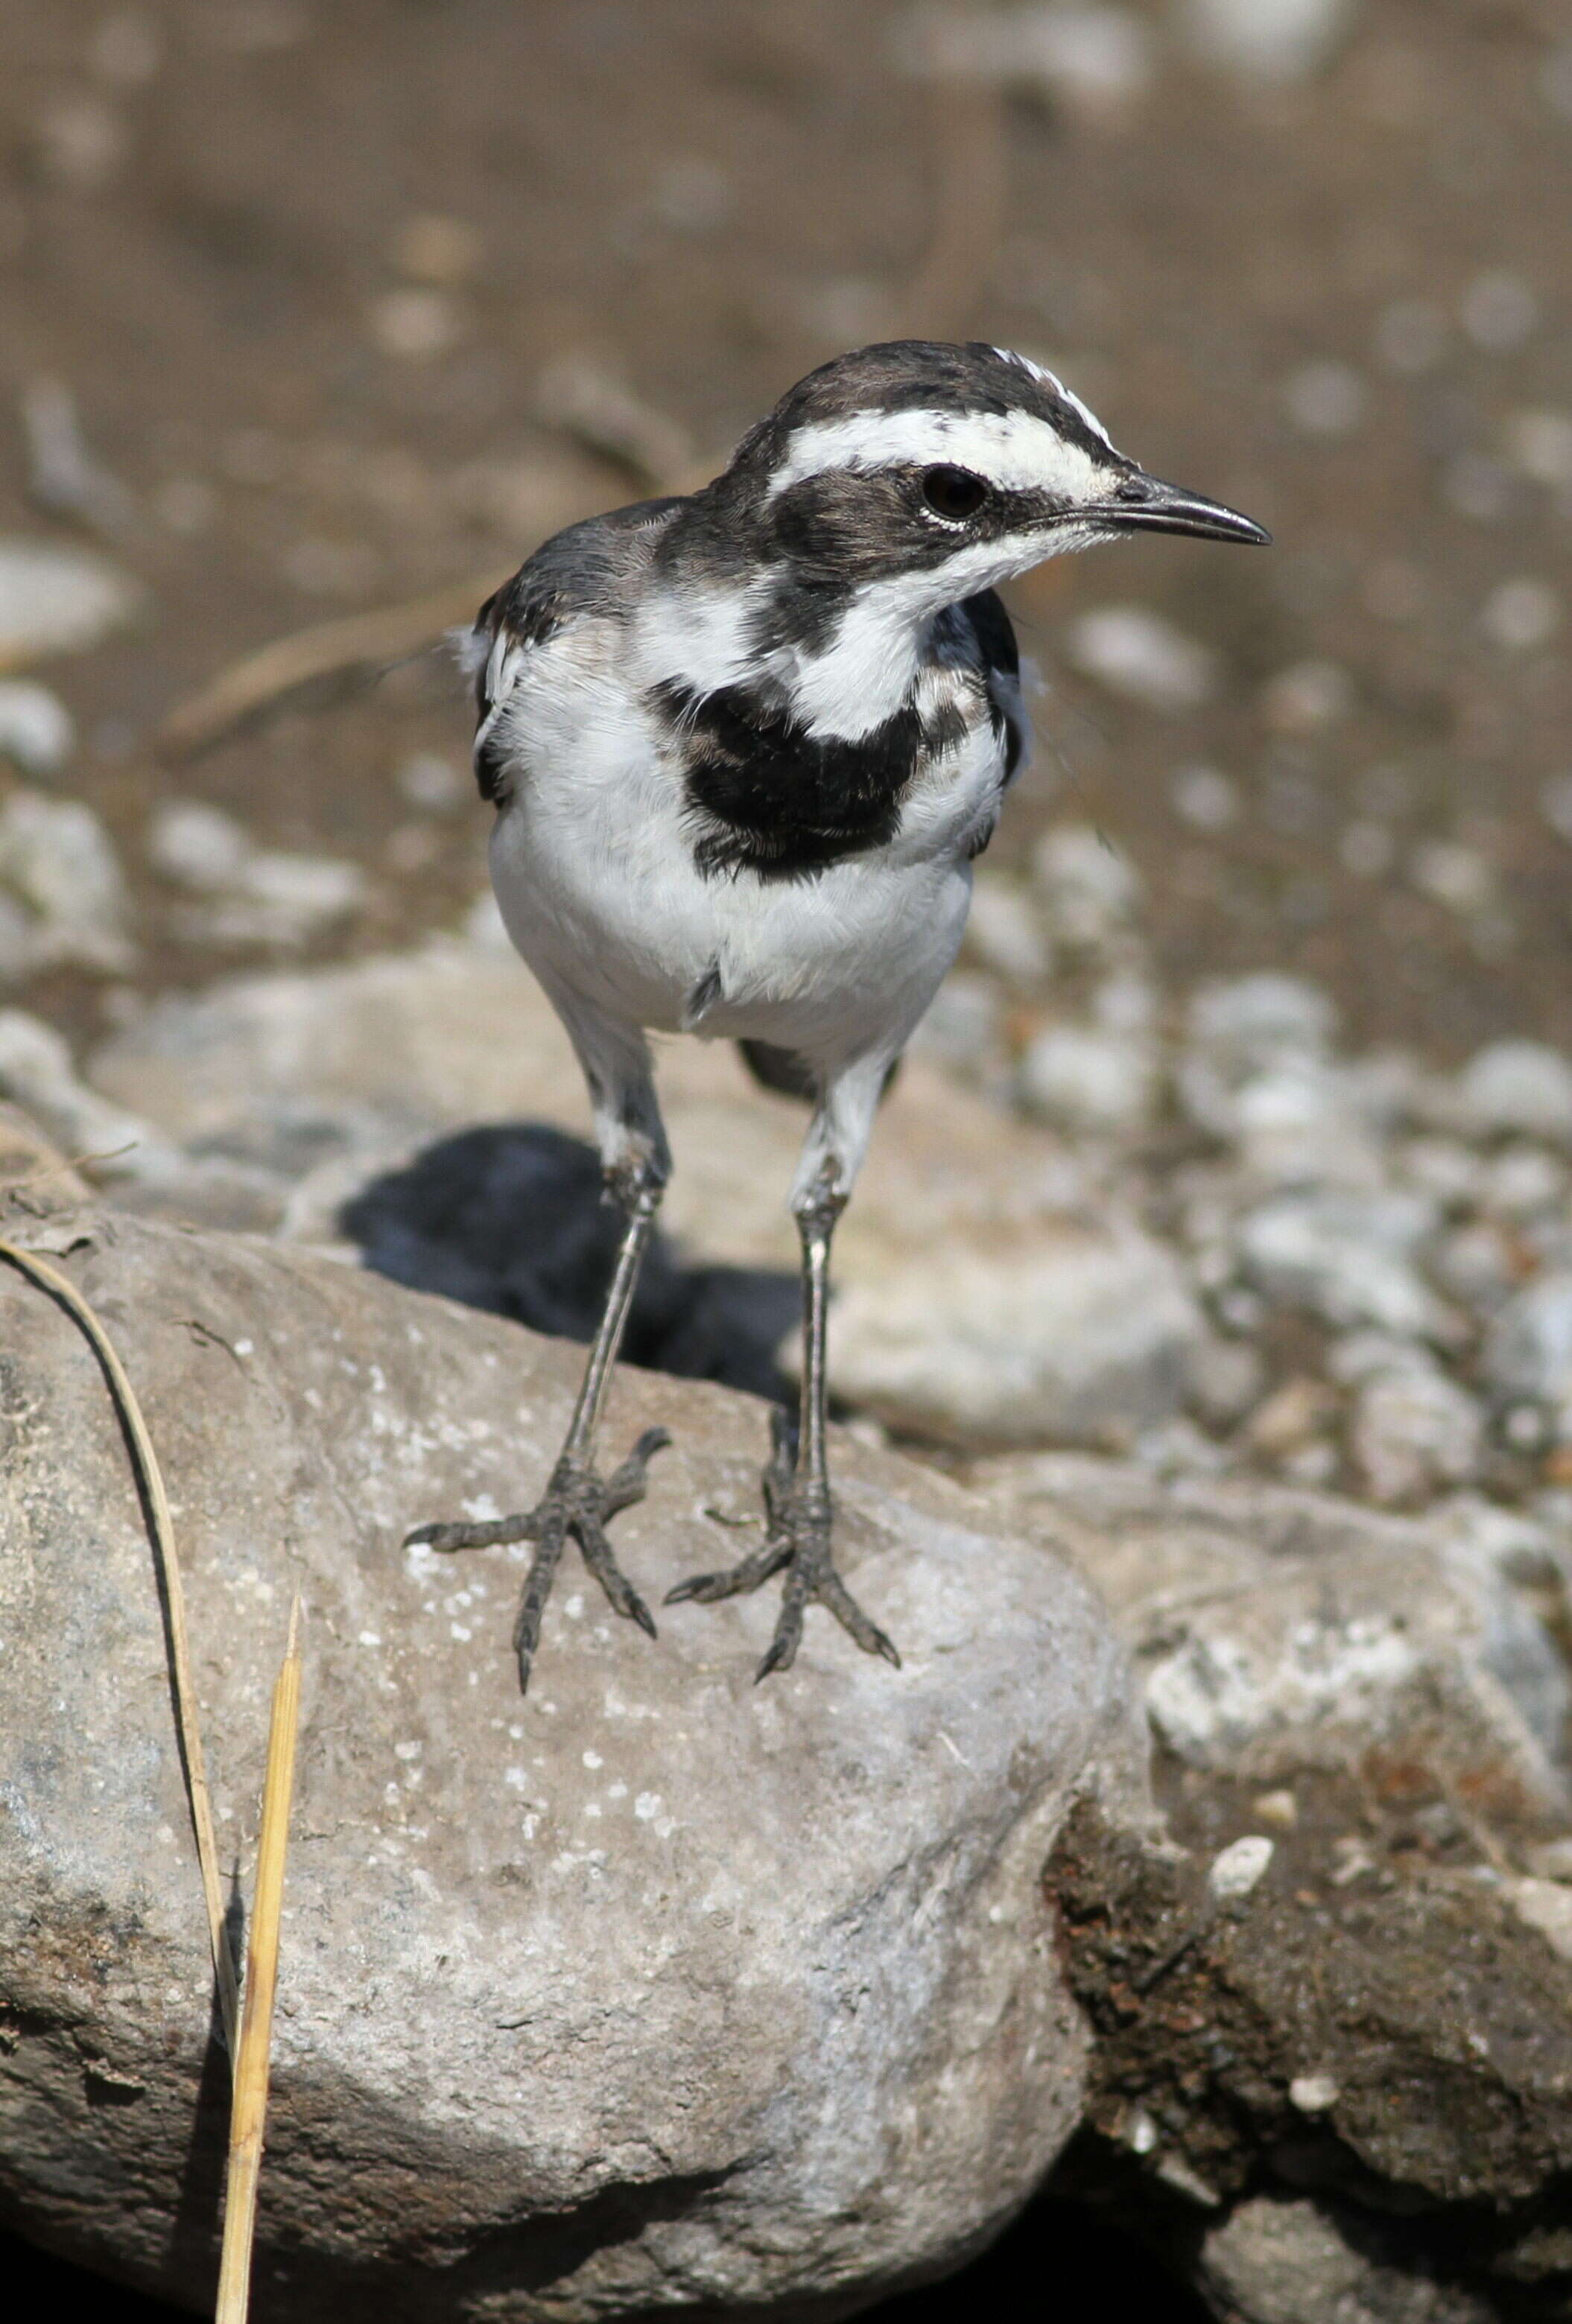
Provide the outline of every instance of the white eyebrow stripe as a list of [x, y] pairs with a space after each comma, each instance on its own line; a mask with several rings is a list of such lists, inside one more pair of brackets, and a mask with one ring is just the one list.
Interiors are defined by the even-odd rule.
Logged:
[[993, 351], [1005, 361], [1020, 367], [1036, 380], [1048, 385], [1076, 412], [1088, 429], [1110, 448], [1114, 448], [1107, 430], [1086, 403], [1050, 370], [1015, 350], [995, 347]]
[[908, 463], [954, 465], [974, 471], [1003, 490], [1063, 485], [1077, 494], [1088, 491], [1096, 474], [1096, 464], [1082, 447], [1068, 442], [1049, 422], [1029, 412], [966, 414], [924, 408], [895, 411], [864, 411], [806, 426], [793, 438], [787, 456], [770, 480], [771, 499], [808, 476], [836, 469], [869, 470]]

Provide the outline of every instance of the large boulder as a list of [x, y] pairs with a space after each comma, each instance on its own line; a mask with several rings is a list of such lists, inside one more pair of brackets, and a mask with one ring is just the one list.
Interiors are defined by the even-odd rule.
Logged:
[[[944, 1479], [845, 1440], [836, 1445], [843, 1558], [856, 1592], [902, 1647], [900, 1672], [863, 1655], [817, 1611], [794, 1670], [755, 1687], [772, 1594], [662, 1614], [658, 1643], [615, 1618], [576, 1563], [560, 1573], [529, 1698], [520, 1700], [506, 1640], [524, 1553], [503, 1548], [454, 1563], [399, 1545], [411, 1522], [517, 1507], [539, 1491], [568, 1414], [578, 1351], [294, 1248], [78, 1210], [32, 1223], [105, 1318], [140, 1393], [174, 1501], [221, 1846], [248, 1891], [268, 1695], [293, 1591], [306, 1604], [305, 1697], [258, 2261], [259, 2282], [296, 2318], [591, 2319], [660, 2310], [834, 2315], [958, 2262], [1027, 2198], [1078, 2121], [1089, 2044], [1059, 1970], [1041, 1869], [1072, 1803], [1095, 1795], [1115, 1819], [1140, 1804], [1144, 1748], [1124, 1656], [1097, 1599], [1074, 1570]], [[171, 1714], [160, 1599], [125, 1447], [97, 1365], [74, 1323], [30, 1282], [0, 1266], [5, 1493], [0, 1505], [0, 2205], [36, 2240], [198, 2306], [210, 2297], [227, 2076], [210, 2028], [210, 1969]], [[610, 1455], [658, 1417], [674, 1429], [645, 1500], [615, 1526], [625, 1568], [649, 1595], [745, 1547], [757, 1508], [764, 1408], [733, 1393], [624, 1371], [610, 1399]]]

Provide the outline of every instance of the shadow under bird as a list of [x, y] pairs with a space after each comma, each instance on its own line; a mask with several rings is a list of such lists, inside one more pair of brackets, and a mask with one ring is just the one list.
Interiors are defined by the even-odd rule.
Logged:
[[779, 1621], [757, 1676], [791, 1665], [810, 1600], [828, 1608], [861, 1646], [897, 1664], [896, 1647], [849, 1593], [835, 1565], [826, 1436], [826, 1326], [830, 1239], [865, 1156], [882, 1090], [961, 945], [976, 859], [988, 844], [1027, 743], [1014, 637], [995, 586], [1052, 557], [1145, 530], [1260, 545], [1270, 537], [1246, 516], [1147, 475], [1059, 379], [1023, 356], [986, 346], [902, 341], [847, 353], [809, 374], [744, 438], [726, 471], [693, 496], [654, 499], [571, 527], [545, 543], [479, 613], [468, 648], [476, 695], [476, 775], [496, 811], [489, 865], [507, 931], [563, 1020], [587, 1079], [606, 1187], [627, 1224], [560, 1458], [536, 1508], [491, 1523], [424, 1525], [408, 1537], [445, 1551], [528, 1539], [534, 1549], [513, 1638], [525, 1687], [555, 1572], [570, 1535], [615, 1608], [654, 1635], [650, 1610], [616, 1563], [606, 1523], [645, 1493], [648, 1461], [670, 1439], [652, 1428], [608, 1475], [595, 1458], [603, 1403], [670, 1164], [646, 1034], [735, 1038], [761, 1082], [804, 1097], [813, 1108], [790, 1200], [800, 1232], [804, 1346], [800, 1416], [774, 1415], [763, 1544], [731, 1569], [685, 1580], [666, 1599], [716, 1600], [785, 1574]]

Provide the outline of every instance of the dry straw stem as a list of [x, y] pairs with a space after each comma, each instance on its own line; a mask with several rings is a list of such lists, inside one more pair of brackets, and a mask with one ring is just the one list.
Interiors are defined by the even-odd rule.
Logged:
[[0, 1256], [64, 1306], [90, 1342], [102, 1367], [131, 1449], [147, 1512], [168, 1610], [177, 1720], [187, 1776], [190, 1807], [207, 1908], [210, 1942], [227, 2044], [233, 2060], [238, 2038], [239, 2005], [234, 1960], [227, 1934], [218, 1860], [189, 1650], [182, 1583], [167, 1497], [156, 1454], [125, 1370], [96, 1314], [68, 1277], [36, 1254], [0, 1240]]
[[234, 2078], [226, 2206], [216, 2324], [245, 2324], [248, 2303], [255, 2213], [268, 2090], [271, 2033], [277, 1978], [280, 1921], [297, 1735], [301, 1675], [298, 1635], [300, 1600], [297, 1594], [291, 1609], [288, 1641], [273, 1696], [242, 2025]]

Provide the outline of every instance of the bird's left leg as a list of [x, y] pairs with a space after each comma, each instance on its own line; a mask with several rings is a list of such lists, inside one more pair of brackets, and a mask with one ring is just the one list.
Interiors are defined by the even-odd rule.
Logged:
[[620, 1570], [605, 1528], [611, 1517], [644, 1498], [648, 1461], [671, 1440], [663, 1426], [646, 1428], [619, 1467], [604, 1479], [594, 1461], [600, 1420], [639, 1275], [670, 1170], [670, 1158], [642, 1035], [626, 1034], [553, 991], [588, 1081], [602, 1156], [606, 1194], [622, 1207], [625, 1223], [602, 1318], [593, 1341], [565, 1440], [541, 1499], [533, 1508], [490, 1522], [422, 1525], [406, 1537], [445, 1553], [528, 1539], [534, 1550], [513, 1634], [522, 1691], [526, 1691], [547, 1601], [567, 1539], [576, 1539], [587, 1565], [615, 1609], [653, 1637], [656, 1628], [646, 1604]]
[[784, 1568], [782, 1605], [772, 1641], [757, 1669], [757, 1679], [791, 1666], [798, 1652], [807, 1605], [815, 1600], [832, 1612], [860, 1646], [899, 1666], [900, 1657], [892, 1641], [858, 1606], [836, 1569], [832, 1551], [833, 1506], [828, 1468], [826, 1359], [829, 1259], [832, 1236], [867, 1146], [873, 1119], [892, 1061], [889, 1053], [859, 1059], [827, 1083], [805, 1145], [791, 1202], [800, 1237], [804, 1341], [800, 1408], [796, 1420], [780, 1408], [772, 1416], [772, 1457], [763, 1475], [768, 1531], [763, 1545], [730, 1570], [691, 1578], [669, 1591], [665, 1603], [693, 1600], [709, 1602], [754, 1589]]

